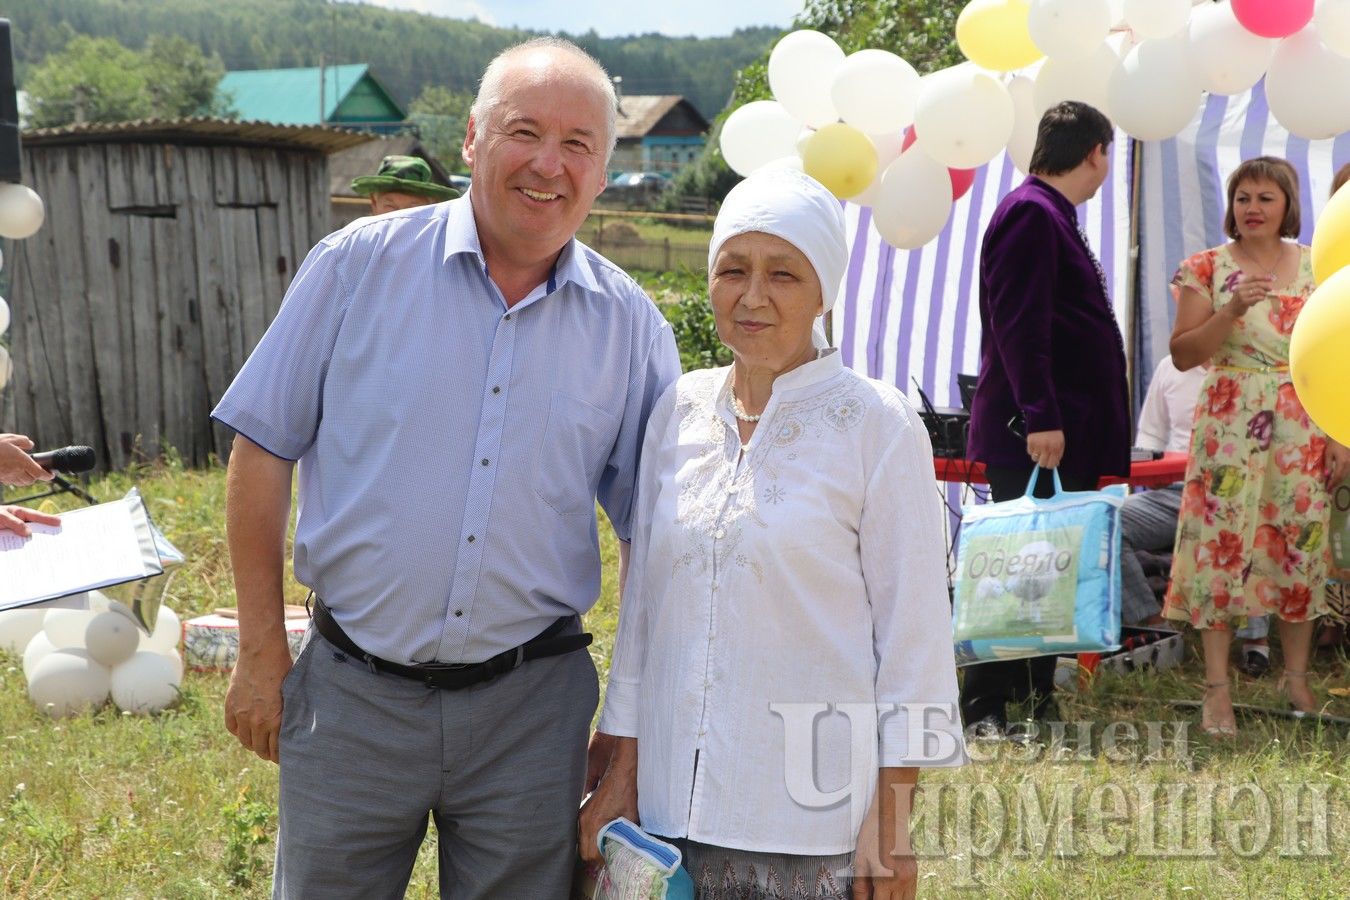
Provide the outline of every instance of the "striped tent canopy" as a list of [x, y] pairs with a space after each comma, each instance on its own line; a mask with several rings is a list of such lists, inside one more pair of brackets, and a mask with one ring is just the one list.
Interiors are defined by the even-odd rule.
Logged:
[[[1261, 83], [1250, 92], [1232, 97], [1208, 95], [1190, 125], [1176, 137], [1162, 142], [1137, 142], [1118, 131], [1112, 147], [1112, 174], [1095, 199], [1079, 207], [1079, 219], [1106, 272], [1118, 321], [1133, 353], [1134, 398], [1140, 404], [1155, 364], [1165, 355], [1175, 312], [1168, 285], [1179, 263], [1188, 255], [1223, 242], [1224, 181], [1241, 160], [1264, 154], [1286, 157], [1301, 174], [1303, 243], [1310, 241], [1313, 222], [1325, 203], [1334, 171], [1350, 159], [1350, 133], [1328, 141], [1310, 141], [1290, 135], [1270, 114]], [[832, 316], [832, 336], [847, 366], [901, 388], [917, 403], [916, 382], [937, 406], [960, 406], [956, 374], [977, 372], [979, 347], [978, 272], [982, 235], [999, 200], [1023, 178], [1005, 153], [979, 169], [970, 192], [955, 204], [951, 217], [938, 238], [916, 251], [899, 251], [887, 245], [870, 225], [870, 209], [845, 205], [851, 253], [840, 304]], [[1131, 266], [1137, 241], [1138, 267]]]

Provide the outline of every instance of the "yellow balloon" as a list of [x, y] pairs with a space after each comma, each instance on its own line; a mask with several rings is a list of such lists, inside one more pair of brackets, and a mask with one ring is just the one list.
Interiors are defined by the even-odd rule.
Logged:
[[1341, 444], [1350, 444], [1350, 351], [1350, 266], [1335, 273], [1317, 288], [1299, 313], [1291, 336], [1290, 353], [1291, 374], [1296, 394], [1311, 419], [1331, 437]]
[[1031, 37], [1028, 25], [1030, 0], [971, 0], [960, 13], [956, 25], [956, 37], [959, 48], [966, 57], [977, 65], [993, 71], [1009, 71], [1026, 67], [1044, 56]]
[[1350, 183], [1342, 186], [1331, 199], [1316, 222], [1312, 243], [1312, 265], [1315, 279], [1318, 284], [1326, 282], [1335, 272], [1350, 266]]
[[846, 199], [857, 195], [869, 187], [876, 174], [878, 163], [877, 151], [869, 138], [859, 130], [844, 123], [833, 123], [820, 128], [806, 140], [802, 148], [803, 169], [840, 199]]

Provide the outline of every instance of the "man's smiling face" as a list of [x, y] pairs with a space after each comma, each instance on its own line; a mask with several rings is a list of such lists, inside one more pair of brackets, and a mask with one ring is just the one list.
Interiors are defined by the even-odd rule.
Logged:
[[476, 220], [485, 249], [546, 257], [556, 253], [575, 235], [605, 185], [608, 144], [606, 98], [591, 76], [573, 59], [549, 50], [540, 50], [515, 61], [504, 77], [498, 101], [487, 110], [481, 123], [471, 118], [462, 153], [473, 172], [471, 192]]

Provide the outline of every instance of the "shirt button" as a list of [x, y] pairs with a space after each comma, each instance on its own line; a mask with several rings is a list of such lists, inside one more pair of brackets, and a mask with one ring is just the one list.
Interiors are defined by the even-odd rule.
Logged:
[[489, 464], [489, 459], [484, 457], [481, 461], [481, 465], [484, 466], [488, 466]]
[[476, 539], [477, 538], [473, 535], [469, 535], [467, 539], [468, 543], [473, 543]]
[[512, 318], [512, 314], [508, 313], [504, 316], [504, 321], [510, 321]]
[[462, 617], [463, 615], [463, 610], [455, 610], [454, 614], [456, 618], [457, 617]]
[[738, 493], [740, 489], [739, 485], [732, 484], [728, 486], [727, 491], [730, 494], [734, 494]]
[[714, 532], [713, 537], [718, 540], [724, 539], [725, 535], [725, 529], [719, 528]]
[[494, 386], [492, 389], [492, 393], [494, 394], [498, 394], [502, 391], [500, 386]]

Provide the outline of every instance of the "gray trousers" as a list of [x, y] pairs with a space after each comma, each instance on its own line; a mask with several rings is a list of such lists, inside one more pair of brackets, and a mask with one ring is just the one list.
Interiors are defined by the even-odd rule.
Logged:
[[280, 798], [274, 898], [400, 898], [404, 894], [431, 815], [438, 830], [440, 895], [451, 900], [567, 900], [576, 856], [576, 821], [584, 779], [588, 730], [598, 701], [597, 675], [589, 654], [583, 651], [536, 660], [492, 681], [459, 691], [432, 690], [411, 679], [374, 672], [336, 649], [311, 629], [303, 651], [283, 685], [284, 706], [280, 736]]
[[1181, 486], [1169, 486], [1129, 495], [1121, 509], [1121, 529], [1122, 623], [1130, 626], [1161, 612], [1161, 607], [1146, 577], [1136, 551], [1171, 552], [1175, 543], [1181, 500]]
[[[1135, 550], [1170, 552], [1174, 548], [1181, 504], [1181, 485], [1171, 485], [1166, 487], [1130, 494], [1121, 509], [1122, 550], [1121, 556], [1122, 590], [1122, 622], [1129, 626], [1161, 612], [1161, 608], [1147, 579]], [[1234, 632], [1237, 637], [1249, 640], [1264, 638], [1269, 630], [1268, 618], [1264, 616], [1248, 617], [1247, 626]]]

